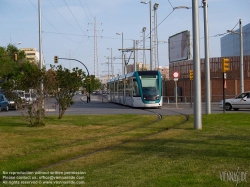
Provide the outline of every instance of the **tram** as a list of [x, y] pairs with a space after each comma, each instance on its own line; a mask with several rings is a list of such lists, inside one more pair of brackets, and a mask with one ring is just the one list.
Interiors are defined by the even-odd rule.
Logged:
[[108, 81], [107, 84], [108, 98], [109, 102], [117, 103], [133, 107], [144, 108], [154, 108], [161, 107], [163, 102], [162, 93], [162, 74], [158, 71], [136, 71], [123, 75], [122, 75]]

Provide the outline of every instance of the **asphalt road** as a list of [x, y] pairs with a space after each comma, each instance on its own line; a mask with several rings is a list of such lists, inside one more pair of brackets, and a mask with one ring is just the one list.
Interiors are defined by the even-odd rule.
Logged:
[[[150, 111], [158, 112], [162, 115], [167, 115], [190, 114], [194, 114], [194, 108], [190, 106], [190, 103], [177, 103], [166, 103], [159, 109], [150, 109], [144, 110], [125, 106], [117, 104], [107, 102], [107, 100], [101, 98], [97, 95], [91, 95], [91, 102], [89, 103], [85, 102], [87, 101], [86, 96], [82, 95], [76, 95], [73, 99], [75, 103], [66, 111], [65, 115], [69, 115], [100, 114], [150, 114]], [[58, 106], [55, 105], [55, 99], [50, 99], [45, 101], [46, 107], [46, 115], [58, 115]], [[0, 111], [0, 116], [20, 116], [22, 112], [13, 110], [9, 110], [8, 112], [4, 111]], [[223, 110], [219, 107], [219, 103], [211, 103], [211, 114], [223, 113]], [[224, 113], [232, 113], [245, 112], [250, 113], [250, 110], [240, 110], [238, 111], [227, 111]], [[202, 103], [202, 113], [206, 115], [205, 104], [206, 103]]]

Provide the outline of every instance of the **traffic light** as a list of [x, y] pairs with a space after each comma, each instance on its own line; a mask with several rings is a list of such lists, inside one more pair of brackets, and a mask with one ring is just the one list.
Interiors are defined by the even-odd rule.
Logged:
[[58, 63], [58, 56], [54, 56], [54, 63]]
[[14, 53], [14, 61], [18, 61], [17, 60], [18, 56], [17, 58], [17, 53]]
[[230, 71], [230, 67], [229, 60], [230, 59], [224, 58], [222, 60], [222, 72], [224, 72], [224, 73], [228, 71]]
[[91, 82], [91, 78], [89, 78], [87, 79], [89, 83]]
[[193, 70], [190, 70], [190, 75], [189, 73], [190, 76], [190, 80], [193, 80]]

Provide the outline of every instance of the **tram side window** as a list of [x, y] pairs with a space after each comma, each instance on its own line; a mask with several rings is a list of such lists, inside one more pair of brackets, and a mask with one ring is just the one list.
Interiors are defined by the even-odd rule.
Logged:
[[126, 80], [126, 96], [131, 97], [131, 81], [130, 80]]
[[114, 92], [116, 96], [118, 93], [118, 88], [119, 84], [118, 86], [118, 81], [115, 81]]
[[110, 92], [113, 96], [114, 92], [114, 85], [113, 81], [110, 85]]
[[119, 95], [122, 96], [123, 94], [123, 87], [124, 85], [123, 80], [120, 80], [119, 83]]
[[138, 84], [134, 78], [133, 83], [133, 96], [136, 97], [140, 97], [140, 94]]
[[110, 85], [111, 84], [107, 83], [107, 92], [110, 93]]

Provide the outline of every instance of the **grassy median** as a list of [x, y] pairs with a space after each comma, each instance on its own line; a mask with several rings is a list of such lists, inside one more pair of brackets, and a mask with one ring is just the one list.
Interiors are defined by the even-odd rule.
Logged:
[[[46, 119], [46, 126], [40, 127], [31, 127], [20, 117], [1, 117], [0, 132], [1, 141], [0, 146], [0, 169], [2, 181], [0, 185], [7, 186], [12, 183], [16, 186], [65, 186], [87, 186], [180, 186], [186, 187], [203, 186], [250, 186], [250, 115], [240, 113], [203, 115], [203, 130], [194, 130], [193, 117], [191, 116], [188, 122], [178, 126], [186, 120], [184, 116], [164, 116], [160, 122], [150, 123], [156, 120], [156, 115], [98, 115], [66, 116], [59, 121], [55, 115]], [[26, 184], [21, 185], [21, 181]]]

